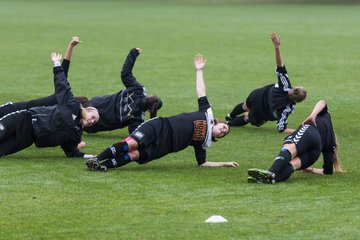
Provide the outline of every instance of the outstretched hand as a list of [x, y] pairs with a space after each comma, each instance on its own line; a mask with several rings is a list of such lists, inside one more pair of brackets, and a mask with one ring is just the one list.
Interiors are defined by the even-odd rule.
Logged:
[[196, 54], [194, 58], [194, 62], [196, 70], [201, 70], [205, 67], [206, 61], [203, 57], [203, 55], [198, 53], [199, 54]]
[[141, 48], [136, 48], [136, 49], [138, 52], [140, 54], [142, 50]]
[[70, 41], [70, 45], [73, 46], [75, 46], [79, 43], [81, 43], [81, 40], [80, 42], [79, 37], [75, 36], [71, 38], [73, 39]]
[[52, 52], [51, 55], [51, 59], [54, 63], [60, 61], [61, 61], [62, 57], [63, 56], [59, 53]]
[[277, 36], [275, 32], [272, 32], [271, 35], [271, 39], [274, 45], [274, 47], [278, 47], [276, 48], [280, 47], [281, 41], [279, 36]]
[[227, 167], [239, 167], [239, 163], [235, 162], [224, 162], [224, 166]]

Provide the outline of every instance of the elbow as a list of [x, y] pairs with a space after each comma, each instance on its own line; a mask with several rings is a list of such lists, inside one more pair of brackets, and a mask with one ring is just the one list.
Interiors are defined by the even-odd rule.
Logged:
[[324, 105], [325, 106], [326, 105], [326, 101], [322, 99], [321, 101], [320, 99], [318, 103]]
[[278, 133], [281, 133], [285, 131], [286, 127], [282, 127], [278, 126], [277, 129]]
[[124, 69], [121, 73], [121, 79], [127, 79], [127, 78], [129, 74], [129, 72], [128, 71], [124, 71]]
[[201, 167], [208, 167], [208, 165], [206, 161], [200, 164], [199, 162], [198, 166]]

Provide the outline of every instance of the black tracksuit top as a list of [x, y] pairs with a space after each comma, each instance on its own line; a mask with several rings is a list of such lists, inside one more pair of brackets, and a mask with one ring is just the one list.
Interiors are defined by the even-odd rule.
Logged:
[[81, 142], [82, 129], [80, 124], [81, 112], [80, 103], [74, 97], [72, 93], [66, 77], [64, 73], [63, 68], [59, 66], [53, 68], [54, 76], [55, 94], [58, 104], [50, 107], [33, 107], [28, 110], [32, 116], [32, 121], [35, 137], [35, 145], [38, 147], [51, 147], [61, 145], [61, 146], [65, 152], [76, 152], [80, 153], [77, 149], [77, 144]]
[[286, 67], [285, 66], [281, 67], [277, 67], [276, 70], [278, 81], [276, 84], [272, 84], [265, 86], [262, 88], [261, 99], [259, 99], [261, 102], [259, 109], [255, 110], [264, 116], [265, 120], [270, 120], [272, 121], [277, 120], [277, 128], [279, 132], [284, 131], [287, 127], [287, 119], [289, 115], [293, 112], [296, 104], [289, 98], [288, 94], [292, 87], [289, 79], [287, 73]]
[[99, 112], [100, 118], [99, 122], [92, 126], [83, 130], [90, 133], [101, 131], [107, 131], [125, 127], [128, 126], [129, 133], [132, 133], [139, 125], [145, 121], [145, 109], [143, 109], [146, 93], [145, 87], [140, 84], [132, 74], [132, 70], [137, 57], [139, 55], [138, 51], [134, 48], [129, 53], [122, 68], [121, 77], [123, 84], [127, 88], [112, 95], [98, 96], [94, 97], [90, 100], [91, 106], [97, 108]]

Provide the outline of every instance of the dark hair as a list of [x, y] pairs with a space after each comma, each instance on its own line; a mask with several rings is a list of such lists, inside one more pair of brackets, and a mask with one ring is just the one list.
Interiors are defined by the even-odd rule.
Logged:
[[[230, 131], [230, 125], [228, 124], [229, 123], [218, 119], [214, 119], [215, 124], [213, 125], [215, 125], [219, 123], [223, 123], [227, 125], [228, 127], [228, 132], [223, 136], [221, 138], [225, 137]], [[214, 142], [218, 141], [213, 137], [212, 136], [212, 141]]]
[[152, 118], [156, 117], [157, 113], [158, 110], [162, 107], [162, 103], [161, 99], [156, 96], [152, 96], [150, 97], [146, 97], [145, 105], [147, 110], [150, 112], [150, 118]]
[[88, 98], [84, 96], [79, 96], [75, 97], [80, 103], [84, 109], [85, 108], [86, 108], [90, 106], [90, 102]]
[[289, 94], [289, 98], [296, 103], [299, 103], [306, 99], [307, 95], [307, 92], [305, 88], [298, 86], [300, 87], [295, 87], [290, 90]]

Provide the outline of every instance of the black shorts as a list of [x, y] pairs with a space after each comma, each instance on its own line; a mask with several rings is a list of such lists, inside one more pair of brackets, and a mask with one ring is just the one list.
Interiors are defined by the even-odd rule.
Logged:
[[246, 103], [247, 107], [251, 109], [249, 112], [249, 121], [251, 125], [259, 127], [268, 121], [268, 118], [262, 114], [260, 113], [263, 112], [263, 105], [262, 100], [263, 96], [262, 96], [264, 92], [263, 89], [254, 89], [249, 95], [246, 100]]
[[138, 142], [139, 146], [140, 157], [137, 163], [144, 164], [148, 162], [162, 157], [172, 152], [172, 130], [168, 120], [158, 117], [159, 118], [154, 118], [143, 123], [131, 134], [131, 137]]
[[262, 126], [263, 124], [267, 122], [262, 115], [252, 110], [250, 110], [249, 113], [248, 118], [249, 116], [249, 121], [251, 125], [258, 127]]
[[322, 146], [321, 145], [321, 137], [319, 132], [317, 128], [309, 124], [305, 124], [284, 139], [284, 144], [289, 143], [295, 143], [297, 151], [297, 155], [301, 161], [301, 168], [299, 169], [304, 169], [314, 164], [318, 159], [321, 153]]
[[0, 157], [14, 153], [26, 148], [33, 144], [35, 139], [33, 130], [31, 114], [26, 110], [18, 111], [6, 115], [0, 119]]

